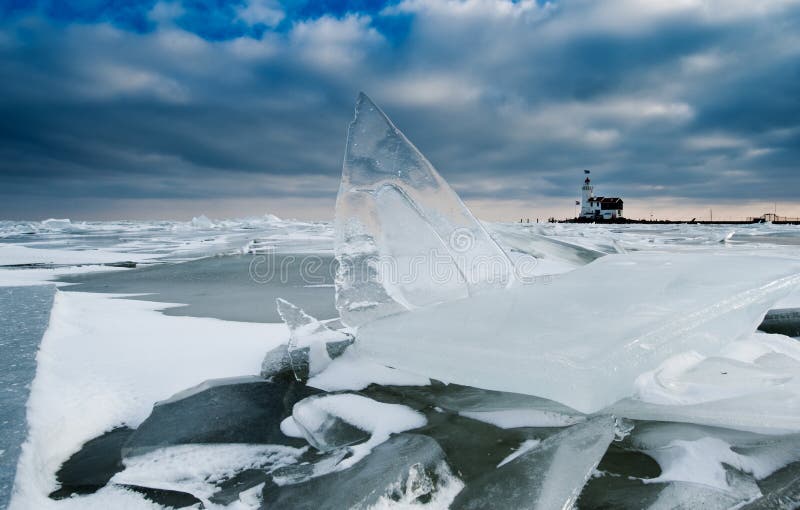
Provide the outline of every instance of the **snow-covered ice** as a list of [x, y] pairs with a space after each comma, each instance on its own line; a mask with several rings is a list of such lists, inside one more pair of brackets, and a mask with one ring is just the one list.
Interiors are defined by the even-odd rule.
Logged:
[[86, 441], [121, 424], [136, 426], [147, 417], [153, 404], [207, 379], [257, 374], [264, 351], [288, 339], [288, 332], [283, 324], [256, 324], [227, 322], [214, 319], [165, 316], [158, 311], [169, 305], [143, 301], [113, 299], [113, 295], [57, 292], [49, 325], [42, 341], [27, 411], [29, 433], [18, 464], [12, 508], [49, 508], [57, 503], [47, 498], [47, 494], [56, 488], [54, 475], [60, 464]]
[[[727, 508], [749, 504], [797, 506], [800, 462], [800, 349], [797, 338], [754, 332], [768, 309], [800, 307], [800, 228], [780, 225], [619, 225], [480, 223], [430, 163], [369, 99], [361, 95], [349, 131], [335, 221], [310, 223], [265, 216], [232, 220], [211, 219], [199, 213], [189, 222], [84, 222], [56, 219], [39, 222], [0, 222], [0, 286], [38, 284], [59, 278], [49, 326], [42, 339], [27, 407], [28, 430], [17, 467], [11, 510], [81, 508], [159, 508], [119, 483], [187, 492], [216, 509], [218, 484], [255, 470], [263, 476], [233, 495], [229, 508], [252, 509], [283, 502], [292, 507], [369, 506], [376, 508], [565, 508], [574, 505], [588, 479], [593, 492], [620, 479], [648, 496], [631, 506]], [[57, 485], [56, 470], [88, 441], [123, 424], [144, 431], [143, 420], [176, 403], [213, 402], [218, 389], [269, 385], [276, 413], [267, 444], [236, 437], [219, 444], [192, 444], [192, 424], [176, 425], [185, 443], [118, 449], [124, 463], [109, 484], [93, 494], [55, 501], [47, 496]], [[253, 270], [307, 256], [323, 271], [334, 267], [338, 266], [333, 309], [333, 275], [310, 275], [294, 266], [276, 282]], [[16, 304], [0, 303], [3, 319], [26, 320]], [[159, 299], [191, 304], [175, 317], [176, 305], [142, 300]], [[295, 376], [282, 362], [295, 353]], [[121, 262], [149, 266], [138, 269], [107, 266]], [[265, 353], [271, 353], [269, 369], [259, 377]], [[280, 303], [281, 324], [273, 306], [275, 298], [291, 299]], [[0, 444], [0, 460], [14, 452]], [[593, 509], [591, 495], [578, 506]], [[84, 284], [66, 291], [64, 282]]]
[[293, 417], [301, 432], [312, 444], [329, 450], [328, 441], [335, 440], [334, 433], [330, 433], [331, 427], [339, 420], [368, 433], [369, 437], [365, 442], [351, 447], [352, 455], [338, 464], [337, 469], [345, 469], [353, 465], [369, 454], [371, 450], [385, 441], [393, 434], [422, 427], [427, 423], [423, 415], [403, 405], [382, 403], [360, 395], [352, 394], [334, 394], [330, 395], [308, 397], [294, 406]]

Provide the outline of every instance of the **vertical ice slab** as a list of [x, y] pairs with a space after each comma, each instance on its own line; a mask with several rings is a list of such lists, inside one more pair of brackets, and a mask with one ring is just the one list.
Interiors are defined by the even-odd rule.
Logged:
[[348, 325], [356, 326], [375, 318], [473, 295], [487, 289], [504, 288], [514, 282], [513, 267], [509, 259], [430, 163], [363, 92], [357, 99], [354, 119], [349, 126], [341, 183], [337, 198], [335, 224], [335, 249], [338, 262], [336, 303], [341, 316]]
[[588, 414], [633, 394], [638, 374], [656, 367], [667, 358], [690, 349], [709, 356], [725, 344], [753, 332], [771, 306], [800, 283], [800, 263], [789, 259], [732, 255], [635, 253], [623, 255], [608, 255], [546, 284], [514, 287], [376, 320], [360, 326], [356, 346], [362, 354], [390, 366], [449, 382], [495, 390], [529, 394], [551, 399]]

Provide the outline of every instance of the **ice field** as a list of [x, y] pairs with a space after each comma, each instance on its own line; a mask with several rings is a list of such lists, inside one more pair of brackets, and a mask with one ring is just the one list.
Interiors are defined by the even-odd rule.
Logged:
[[[33, 252], [32, 267], [0, 268], [0, 280], [6, 293], [19, 293], [21, 284], [45, 292], [51, 281], [59, 287], [41, 347], [27, 411], [28, 425], [18, 435], [5, 428], [3, 452], [3, 477], [17, 483], [12, 508], [158, 508], [142, 494], [122, 487], [125, 480], [172, 487], [204, 497], [215, 492], [217, 483], [266, 462], [264, 446], [218, 443], [167, 451], [161, 460], [153, 456], [128, 464], [133, 471], [92, 494], [57, 501], [46, 497], [59, 487], [55, 472], [85, 443], [121, 425], [134, 428], [146, 421], [154, 403], [209, 379], [259, 374], [264, 353], [290, 339], [271, 298], [283, 296], [319, 319], [334, 319], [333, 226], [260, 218], [200, 225], [189, 223], [9, 223], [3, 224], [0, 252], [14, 248], [14, 258], [2, 259], [2, 265], [19, 264], [20, 247]], [[787, 336], [755, 332], [703, 355], [688, 349], [635, 379], [632, 394], [611, 406], [611, 414], [629, 417], [634, 431], [597, 454], [600, 465], [571, 483], [583, 486], [577, 507], [595, 508], [610, 504], [631, 508], [665, 508], [665, 500], [713, 501], [720, 509], [764, 497], [763, 509], [781, 500], [787, 509], [797, 504], [800, 473], [800, 409], [796, 378], [800, 372], [800, 343]], [[468, 487], [515, 452], [585, 420], [583, 413], [556, 403], [522, 395], [463, 389], [457, 385], [444, 386], [423, 376], [392, 370], [349, 349], [309, 382], [326, 391], [344, 391], [434, 414], [421, 434], [436, 439], [441, 432], [465, 441], [460, 447], [441, 440], [455, 467], [428, 506], [446, 508], [476, 492]], [[725, 260], [738, 255], [800, 259], [798, 228], [772, 225], [737, 226], [533, 225], [508, 223], [485, 226], [506, 250], [534, 254], [544, 275], [572, 271], [614, 253], [669, 255], [691, 253]], [[22, 363], [25, 345], [34, 352], [43, 332], [31, 331], [38, 310], [17, 294], [3, 303], [3, 341], [18, 344], [4, 360], [4, 374], [26, 377], [5, 367]], [[280, 265], [285, 256], [294, 256], [285, 281], [258, 282], [250, 276], [250, 266], [266, 263]], [[252, 487], [227, 503], [207, 502], [206, 507], [259, 508], [262, 498]], [[800, 307], [800, 294], [794, 292], [772, 305], [773, 309]], [[99, 253], [106, 262], [142, 260], [135, 269], [97, 265]], [[25, 441], [19, 463], [7, 457]], [[377, 506], [409, 506], [388, 497]], [[304, 449], [305, 438], [284, 447]], [[24, 415], [25, 394], [14, 412]], [[305, 256], [315, 257], [308, 268], [299, 263]], [[761, 428], [772, 415], [776, 428]], [[458, 452], [465, 444], [477, 452]], [[187, 464], [200, 466], [186, 474]]]
[[0, 497], [11, 509], [290, 508], [650, 508], [798, 508], [800, 493], [800, 227], [778, 225], [621, 225], [480, 223], [425, 158], [364, 95], [350, 129], [335, 221], [311, 223], [266, 216], [232, 220], [198, 217], [189, 222], [80, 222], [76, 221], [0, 222], [0, 315], [3, 385]]

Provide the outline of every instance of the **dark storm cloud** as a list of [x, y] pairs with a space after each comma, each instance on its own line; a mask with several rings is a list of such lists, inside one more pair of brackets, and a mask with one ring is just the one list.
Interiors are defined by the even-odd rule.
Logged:
[[603, 188], [631, 199], [658, 196], [697, 201], [793, 200], [800, 185], [800, 95], [800, 6], [791, 2], [591, 2], [579, 0], [549, 4], [527, 2], [406, 0], [398, 3], [241, 2], [110, 2], [22, 4], [1, 12], [0, 53], [0, 217], [39, 217], [55, 215], [52, 205], [64, 202], [88, 215], [114, 215], [99, 209], [111, 199], [148, 201], [286, 198], [329, 201], [336, 191], [346, 127], [357, 90], [369, 92], [466, 199], [529, 200], [550, 196], [570, 201], [584, 167], [601, 176]]

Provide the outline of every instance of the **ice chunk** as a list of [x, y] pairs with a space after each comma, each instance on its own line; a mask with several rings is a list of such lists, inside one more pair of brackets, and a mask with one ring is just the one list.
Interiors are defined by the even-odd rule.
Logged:
[[201, 500], [207, 505], [222, 483], [245, 470], [256, 469], [269, 473], [280, 467], [294, 463], [305, 450], [277, 445], [229, 444], [209, 445], [208, 444], [175, 446], [159, 449], [140, 456], [124, 459], [125, 469], [112, 477], [112, 483], [178, 491], [191, 494]]
[[563, 427], [576, 424], [585, 420], [584, 416], [577, 414], [564, 414], [550, 411], [535, 409], [510, 409], [506, 410], [486, 411], [463, 411], [459, 414], [466, 417], [494, 425], [501, 428], [534, 427]]
[[371, 449], [387, 440], [390, 434], [422, 427], [426, 424], [425, 416], [403, 405], [382, 403], [360, 395], [352, 394], [336, 394], [312, 396], [295, 404], [292, 416], [303, 434], [313, 446], [324, 452], [339, 447], [368, 439], [369, 440], [351, 449], [354, 454], [339, 465], [343, 469], [356, 463], [369, 453]]
[[656, 460], [661, 468], [660, 476], [648, 479], [648, 483], [667, 482], [681, 482], [705, 485], [718, 490], [739, 494], [740, 501], [752, 499], [761, 494], [753, 487], [752, 478], [760, 480], [789, 465], [800, 460], [800, 435], [770, 436], [732, 430], [687, 424], [650, 422], [639, 424], [630, 437], [629, 445], [642, 451]]
[[337, 277], [337, 307], [348, 326], [355, 326], [381, 316], [473, 295], [487, 289], [504, 288], [516, 280], [510, 260], [430, 163], [363, 92], [357, 99], [354, 119], [349, 128], [341, 182], [336, 205], [335, 228], [336, 235], [335, 250], [339, 266]]
[[[353, 336], [344, 332], [330, 329], [321, 322], [307, 314], [300, 308], [280, 298], [277, 301], [278, 313], [290, 329], [290, 338], [287, 350], [290, 364], [295, 375], [298, 380], [303, 380], [320, 372], [326, 368], [333, 358], [340, 356], [349, 345], [353, 343]], [[281, 366], [283, 361], [279, 360], [280, 352], [274, 353], [270, 352], [265, 360], [265, 364], [269, 359], [275, 366]]]
[[201, 214], [199, 217], [193, 217], [190, 223], [192, 227], [203, 229], [207, 229], [214, 228], [215, 224], [206, 216]]
[[763, 496], [752, 502], [740, 508], [743, 510], [796, 510], [800, 505], [800, 463], [795, 463], [780, 470], [766, 479], [760, 482], [760, 485]]
[[322, 452], [326, 452], [338, 448], [367, 440], [371, 436], [368, 432], [350, 424], [336, 415], [329, 412], [321, 405], [320, 399], [325, 397], [311, 397], [295, 404], [292, 418], [299, 431], [313, 447]]
[[625, 399], [611, 406], [610, 412], [630, 418], [699, 423], [773, 434], [800, 430], [800, 342], [784, 336], [755, 333], [747, 339], [728, 344], [718, 355], [706, 358], [694, 352], [683, 353], [667, 359], [656, 369], [640, 375], [636, 382], [637, 391], [635, 398]]
[[451, 473], [442, 450], [434, 440], [425, 436], [413, 434], [400, 434], [383, 443], [361, 462], [343, 471], [334, 471], [292, 484], [267, 486], [264, 490], [263, 504], [265, 508], [290, 508], [298, 510], [331, 510], [349, 508], [381, 508], [393, 503], [407, 506], [427, 501], [435, 508], [447, 508], [455, 494], [464, 484]]
[[281, 344], [267, 352], [262, 362], [260, 373], [261, 377], [268, 378], [292, 370], [292, 364], [288, 349], [288, 344]]
[[791, 259], [734, 255], [635, 253], [608, 255], [553, 280], [550, 284], [520, 286], [383, 318], [359, 326], [357, 345], [358, 352], [390, 366], [450, 382], [497, 390], [531, 394], [554, 400], [583, 412], [594, 412], [634, 393], [637, 375], [654, 368], [671, 355], [693, 349], [706, 356], [714, 353], [725, 344], [753, 332], [770, 306], [800, 283], [800, 263]]
[[123, 447], [123, 456], [129, 457], [146, 453], [165, 446], [189, 444], [236, 443], [263, 443], [295, 445], [302, 442], [288, 438], [281, 432], [280, 425], [282, 420], [291, 413], [291, 405], [317, 391], [299, 384], [290, 377], [276, 378], [270, 381], [255, 377], [209, 381], [185, 391], [155, 405], [149, 417], [139, 426]]
[[539, 509], [570, 508], [576, 501], [582, 488], [605, 453], [614, 436], [614, 419], [609, 416], [594, 417], [584, 423], [572, 426], [532, 447], [528, 451], [472, 482], [457, 496], [451, 508], [458, 509], [507, 508], [526, 509]]
[[739, 482], [734, 484], [737, 490], [727, 491], [703, 485], [686, 482], [677, 482], [668, 484], [659, 494], [657, 499], [646, 510], [688, 510], [692, 509], [715, 510], [729, 510], [757, 498], [761, 495], [755, 483], [743, 477]]
[[358, 355], [352, 349], [345, 352], [339, 357], [332, 361], [326, 369], [308, 380], [307, 385], [326, 391], [359, 390], [366, 388], [372, 384], [408, 386], [423, 386], [431, 383], [430, 378], [398, 370], [382, 365]]

